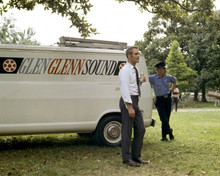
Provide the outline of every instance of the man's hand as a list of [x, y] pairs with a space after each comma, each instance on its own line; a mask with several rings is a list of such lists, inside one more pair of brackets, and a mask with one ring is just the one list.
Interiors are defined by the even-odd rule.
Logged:
[[126, 103], [128, 110], [129, 116], [132, 118], [136, 117], [135, 116], [135, 112], [131, 104], [127, 103]]
[[136, 117], [135, 116], [135, 112], [133, 108], [134, 107], [132, 107], [128, 109], [129, 116], [132, 118]]
[[147, 81], [145, 74], [141, 74], [140, 81], [140, 85], [142, 85], [142, 83]]
[[170, 92], [173, 93], [174, 92], [174, 88], [170, 88]]
[[174, 83], [173, 83], [171, 88], [170, 89], [170, 90], [173, 94], [175, 87], [176, 89], [176, 79]]

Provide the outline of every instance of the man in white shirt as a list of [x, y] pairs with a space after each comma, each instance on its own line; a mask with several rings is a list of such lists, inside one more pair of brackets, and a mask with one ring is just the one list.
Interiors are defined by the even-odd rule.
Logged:
[[[141, 163], [146, 165], [148, 162], [141, 159], [141, 151], [145, 130], [142, 114], [139, 108], [138, 104], [140, 93], [141, 95], [140, 88], [140, 83], [139, 81], [140, 75], [135, 64], [139, 62], [140, 54], [138, 47], [131, 47], [127, 49], [126, 54], [128, 60], [124, 67], [120, 70], [119, 77], [120, 90], [121, 92], [120, 106], [122, 117], [122, 138], [121, 142], [122, 154], [123, 163], [130, 166], [139, 167]], [[134, 140], [133, 138], [131, 153], [130, 150], [130, 146], [132, 130], [132, 126], [134, 129]]]

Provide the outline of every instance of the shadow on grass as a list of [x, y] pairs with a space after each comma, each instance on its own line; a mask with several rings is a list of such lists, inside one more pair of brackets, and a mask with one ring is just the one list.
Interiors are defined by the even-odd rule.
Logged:
[[0, 137], [0, 151], [6, 150], [17, 149], [21, 150], [24, 149], [45, 148], [52, 148], [68, 146], [98, 146], [98, 144], [96, 141], [94, 136], [87, 136], [89, 137], [83, 136], [79, 136], [75, 134], [69, 134], [71, 135], [63, 134], [65, 135], [59, 134], [61, 135], [40, 135], [22, 136], [2, 137]]

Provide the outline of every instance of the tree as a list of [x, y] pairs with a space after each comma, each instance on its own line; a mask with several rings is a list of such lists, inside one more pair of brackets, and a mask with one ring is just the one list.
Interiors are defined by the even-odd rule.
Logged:
[[33, 45], [39, 45], [40, 43], [33, 39], [32, 38], [35, 34], [35, 33], [32, 28], [28, 28], [27, 30], [21, 31], [20, 31], [17, 29], [16, 28], [14, 22], [15, 24], [15, 19], [12, 17], [8, 17], [10, 18], [4, 18], [4, 21], [2, 22], [0, 22], [0, 43], [3, 44], [16, 44]]
[[136, 42], [145, 56], [148, 60], [147, 64], [150, 71], [153, 70], [154, 63], [161, 60], [165, 60], [166, 55], [169, 51], [171, 44], [173, 40], [178, 40], [180, 44], [180, 48], [184, 56], [186, 62], [188, 66], [197, 72], [198, 76], [195, 80], [194, 95], [194, 100], [198, 100], [197, 96], [199, 91], [202, 90], [202, 101], [205, 102], [206, 89], [210, 88], [214, 89], [219, 88], [220, 82], [219, 70], [220, 62], [220, 12], [218, 11], [214, 13], [212, 20], [204, 17], [199, 19], [194, 18], [194, 15], [190, 15], [186, 17], [183, 21], [177, 21], [174, 19], [165, 20], [158, 17], [158, 15], [154, 17], [148, 25], [149, 30], [145, 32], [143, 41]]
[[27, 0], [9, 0], [8, 3], [3, 3], [6, 1], [0, 0], [0, 5], [3, 4], [0, 8], [0, 13], [6, 12], [10, 8], [14, 8], [28, 10], [33, 10], [36, 5], [43, 5], [45, 10], [50, 10], [53, 12], [51, 13], [56, 13], [60, 15], [62, 15], [62, 17], [68, 17], [72, 24], [70, 27], [74, 26], [78, 28], [78, 32], [81, 33], [81, 36], [84, 37], [90, 36], [92, 34], [96, 34], [96, 29], [91, 27], [92, 25], [88, 23], [85, 19], [85, 17], [90, 10], [93, 4], [89, 3], [89, 0], [31, 0], [33, 1]]
[[[68, 17], [72, 23], [71, 27], [74, 26], [77, 28], [82, 37], [88, 37], [92, 35], [97, 33], [96, 29], [92, 27], [93, 26], [86, 21], [86, 16], [92, 7], [93, 6], [90, 2], [90, 0], [31, 0], [33, 1], [27, 0], [8, 0], [8, 4], [6, 1], [0, 0], [0, 13], [7, 12], [8, 8], [13, 8], [29, 10], [33, 10], [36, 5], [43, 5], [45, 10], [52, 10], [52, 13], [56, 13], [64, 17]], [[212, 15], [213, 4], [213, 0], [186, 0], [182, 1], [174, 0], [115, 0], [121, 2], [129, 1], [133, 2], [140, 7], [141, 10], [146, 10], [152, 13], [155, 13], [166, 19], [173, 18], [180, 20], [184, 18], [184, 14], [192, 13], [196, 13], [197, 17], [204, 16], [208, 17]]]
[[129, 1], [136, 2], [134, 3], [140, 7], [140, 9], [145, 10], [151, 13], [158, 14], [161, 18], [168, 19], [173, 18], [178, 19], [178, 21], [184, 18], [190, 13], [195, 13], [197, 18], [201, 17], [199, 16], [204, 16], [208, 17], [213, 14], [212, 13], [213, 7], [214, 7], [213, 0], [185, 0], [183, 1], [175, 0], [129, 0], [117, 0], [120, 2]]
[[166, 64], [168, 68], [167, 71], [167, 73], [172, 75], [176, 77], [178, 82], [177, 83], [180, 90], [180, 91], [184, 91], [187, 89], [189, 90], [193, 88], [193, 81], [197, 75], [196, 71], [193, 70], [189, 67], [187, 65], [181, 52], [179, 48], [180, 47], [179, 42], [175, 40], [176, 41], [173, 41], [170, 51], [166, 60]]
[[[197, 31], [193, 36], [192, 34], [192, 38], [189, 42], [189, 54], [187, 57], [187, 59], [193, 69], [197, 70], [198, 74], [198, 76], [196, 80], [198, 87], [199, 85], [198, 90], [202, 89], [202, 101], [205, 102], [207, 101], [205, 96], [206, 92], [207, 86], [212, 88], [213, 89], [219, 88], [220, 86], [220, 76], [219, 78], [220, 72], [219, 70], [220, 66], [220, 11], [217, 11], [214, 15], [214, 16], [213, 20], [207, 20], [203, 18], [200, 19], [196, 27]], [[198, 98], [194, 97], [196, 101], [196, 99]]]
[[136, 41], [136, 45], [139, 46], [140, 49], [145, 56], [145, 57], [147, 61], [148, 70], [150, 74], [154, 74], [156, 72], [155, 69], [154, 65], [160, 61], [165, 61], [169, 52], [171, 45], [174, 40], [179, 40], [179, 38], [176, 33], [177, 29], [177, 23], [174, 23], [170, 20], [166, 20], [162, 19], [157, 15], [155, 15], [152, 19], [152, 21], [148, 23], [148, 29], [149, 30], [144, 33], [144, 39], [141, 41]]

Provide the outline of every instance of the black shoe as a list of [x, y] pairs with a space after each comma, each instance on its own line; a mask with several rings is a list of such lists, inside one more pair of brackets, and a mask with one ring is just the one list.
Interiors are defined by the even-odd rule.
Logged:
[[124, 162], [122, 163], [129, 165], [127, 166], [136, 167], [140, 167], [140, 164], [135, 162], [136, 161], [130, 160], [126, 162]]
[[144, 160], [140, 158], [132, 160], [136, 162], [136, 163], [147, 164], [150, 162]]
[[169, 140], [165, 137], [162, 137], [161, 141], [167, 141]]
[[174, 137], [172, 133], [170, 134], [169, 135], [170, 140], [174, 140]]
[[170, 140], [174, 140], [173, 131], [173, 129], [170, 129], [171, 133], [169, 135]]

